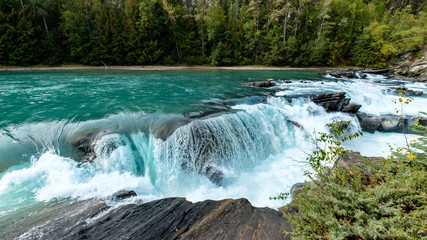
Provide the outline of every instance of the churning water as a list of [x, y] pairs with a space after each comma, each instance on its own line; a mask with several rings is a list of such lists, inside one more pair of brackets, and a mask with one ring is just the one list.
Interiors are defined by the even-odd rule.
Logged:
[[[397, 97], [389, 91], [390, 87], [404, 85], [413, 90], [427, 91], [426, 84], [389, 80], [373, 75], [363, 80], [336, 79], [322, 76], [312, 71], [184, 71], [144, 72], [77, 71], [73, 72], [44, 72], [0, 73], [0, 218], [37, 208], [38, 204], [56, 199], [84, 199], [107, 196], [123, 189], [133, 189], [145, 201], [172, 196], [182, 196], [193, 201], [244, 197], [249, 199], [253, 205], [275, 207], [283, 205], [284, 201], [273, 201], [268, 198], [288, 190], [293, 184], [304, 180], [304, 171], [309, 169], [303, 161], [314, 146], [314, 132], [328, 131], [326, 124], [336, 120], [352, 121], [348, 131], [361, 130], [356, 116], [338, 112], [327, 112], [307, 98], [308, 94], [336, 91], [345, 91], [353, 102], [362, 104], [361, 111], [373, 114], [393, 114], [396, 107], [391, 101]], [[388, 143], [402, 145], [404, 140], [402, 135], [395, 133], [367, 133], [362, 137], [346, 144], [347, 146], [368, 155], [387, 155]], [[257, 89], [239, 85], [249, 80], [274, 78], [277, 85], [271, 89]], [[415, 115], [422, 110], [426, 111], [427, 99], [424, 95], [414, 97], [414, 101], [404, 109], [406, 114]], [[303, 127], [297, 127], [292, 122], [297, 123]]]

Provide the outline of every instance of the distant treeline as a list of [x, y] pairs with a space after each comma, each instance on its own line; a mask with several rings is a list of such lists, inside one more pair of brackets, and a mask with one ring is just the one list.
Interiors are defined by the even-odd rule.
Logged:
[[0, 65], [19, 65], [23, 66], [40, 64], [55, 65], [59, 64], [114, 65], [181, 64], [244, 65], [253, 64], [307, 66], [334, 66], [339, 65], [382, 66], [403, 52], [420, 50], [427, 39], [427, 3], [423, 0], [158, 0], [0, 0]]

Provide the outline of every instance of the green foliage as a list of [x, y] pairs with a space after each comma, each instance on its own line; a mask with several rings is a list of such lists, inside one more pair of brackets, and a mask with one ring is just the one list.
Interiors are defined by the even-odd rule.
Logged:
[[215, 66], [216, 65], [231, 65], [232, 61], [230, 57], [231, 57], [231, 52], [226, 45], [221, 42], [219, 42], [219, 43], [212, 52], [211, 57], [211, 64]]
[[[378, 162], [373, 161], [360, 156], [359, 163], [348, 166], [338, 163], [339, 157], [345, 152], [335, 140], [340, 138], [340, 134], [333, 136], [326, 134], [321, 135], [318, 141], [332, 143], [331, 153], [325, 154], [325, 150], [319, 149], [308, 158], [315, 171], [316, 177], [312, 179], [314, 186], [307, 185], [304, 193], [299, 193], [298, 201], [291, 203], [290, 207], [294, 207], [298, 209], [296, 214], [286, 214], [286, 219], [296, 227], [290, 234], [296, 239], [423, 239], [427, 237], [427, 176], [427, 136], [427, 127], [416, 125], [415, 130], [424, 135], [417, 140], [413, 142], [407, 147], [398, 149], [389, 157]], [[319, 163], [331, 159], [335, 164], [334, 170], [324, 167]], [[336, 132], [340, 133], [340, 127]]]
[[0, 65], [19, 65], [26, 66], [37, 63], [36, 58], [38, 57], [37, 46], [37, 35], [40, 31], [40, 26], [34, 26], [35, 20], [29, 5], [20, 8], [18, 1], [14, 1], [7, 4], [1, 2], [0, 23]]
[[168, 0], [10, 0], [0, 1], [0, 65], [21, 65], [74, 63], [100, 65], [117, 65], [176, 63], [228, 65], [263, 64], [271, 65], [330, 66], [355, 64], [360, 66], [383, 67], [404, 52], [421, 50], [421, 46], [427, 42], [427, 4], [421, 1], [337, 0], [258, 0], [248, 1], [226, 0], [219, 1], [207, 0], [186, 1]]
[[343, 155], [348, 151], [341, 144], [346, 141], [357, 137], [364, 134], [362, 132], [358, 132], [350, 134], [344, 134], [345, 130], [349, 123], [349, 122], [338, 121], [334, 120], [333, 122], [327, 125], [330, 129], [333, 134], [325, 133], [318, 133], [320, 136], [316, 140], [316, 149], [306, 158], [309, 164], [314, 172], [309, 172], [305, 173], [313, 180], [316, 180], [316, 178], [329, 177], [338, 173], [338, 171], [331, 171], [330, 166], [336, 166]]

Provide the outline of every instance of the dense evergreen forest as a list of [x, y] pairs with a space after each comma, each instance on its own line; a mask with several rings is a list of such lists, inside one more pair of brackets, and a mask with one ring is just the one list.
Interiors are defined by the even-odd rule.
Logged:
[[427, 3], [423, 0], [1, 0], [0, 5], [0, 65], [19, 65], [24, 66], [42, 64], [52, 65], [65, 64], [108, 65], [183, 64], [242, 65], [255, 64], [303, 66], [325, 66], [352, 65], [380, 67], [403, 52], [420, 50], [427, 39]]

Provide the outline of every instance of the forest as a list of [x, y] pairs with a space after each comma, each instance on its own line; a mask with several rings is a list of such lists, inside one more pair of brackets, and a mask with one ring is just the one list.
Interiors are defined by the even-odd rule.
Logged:
[[368, 67], [382, 67], [403, 53], [420, 51], [427, 40], [427, 3], [423, 0], [2, 0], [0, 4], [0, 65], [7, 66], [56, 65], [66, 64], [101, 65], [133, 65], [180, 64], [199, 65], [203, 64], [216, 65], [240, 65], [335, 66], [352, 65]]

